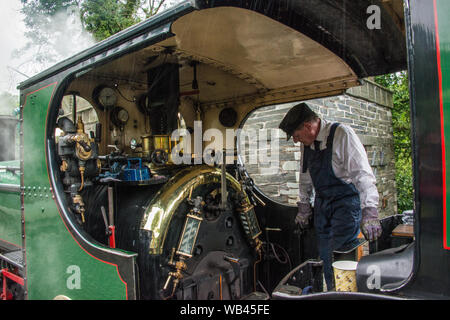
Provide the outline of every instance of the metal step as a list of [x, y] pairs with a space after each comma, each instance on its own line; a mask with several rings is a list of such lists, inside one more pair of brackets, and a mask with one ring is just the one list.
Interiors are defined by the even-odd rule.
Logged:
[[356, 239], [355, 243], [342, 247], [337, 250], [335, 250], [332, 252], [339, 254], [347, 254], [355, 250], [362, 245], [363, 245], [368, 241], [364, 238], [360, 238]]
[[253, 292], [248, 295], [242, 298], [242, 300], [269, 300], [269, 295], [263, 292]]
[[15, 251], [8, 252], [6, 253], [0, 254], [0, 260], [3, 260], [10, 264], [11, 264], [19, 268], [19, 269], [23, 269], [23, 257], [22, 250], [17, 250]]

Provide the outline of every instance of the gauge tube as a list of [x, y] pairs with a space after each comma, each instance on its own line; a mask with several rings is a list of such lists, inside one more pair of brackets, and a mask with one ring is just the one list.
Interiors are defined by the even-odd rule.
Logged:
[[191, 258], [192, 254], [195, 244], [200, 226], [203, 219], [195, 215], [189, 214], [187, 216], [177, 251], [175, 252], [179, 255], [185, 256]]
[[256, 215], [253, 209], [253, 206], [249, 205], [238, 209], [239, 213], [239, 216], [246, 235], [250, 242], [254, 245], [255, 245], [255, 241], [261, 233], [261, 229], [260, 229]]

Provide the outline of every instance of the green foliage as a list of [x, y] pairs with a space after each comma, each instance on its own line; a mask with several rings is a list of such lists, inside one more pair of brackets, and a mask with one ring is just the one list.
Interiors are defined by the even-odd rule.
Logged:
[[169, 1], [169, 4], [164, 0], [141, 0], [141, 2], [148, 2], [146, 6], [142, 5], [141, 8], [144, 14], [145, 14], [145, 18], [148, 18], [158, 13], [163, 6], [168, 5], [173, 5], [173, 3], [178, 1]]
[[37, 72], [60, 60], [68, 57], [92, 45], [96, 41], [102, 40], [155, 14], [163, 7], [173, 4], [181, 0], [56, 0], [20, 0], [22, 4], [22, 12], [25, 17], [24, 22], [27, 29], [25, 35], [28, 39], [27, 45], [13, 53], [14, 58], [29, 56], [27, 63], [32, 67], [31, 73]]
[[393, 103], [392, 116], [393, 128], [396, 176], [396, 182], [398, 197], [397, 205], [399, 214], [405, 210], [412, 209], [414, 204], [412, 169], [412, 156], [411, 133], [410, 110], [409, 97], [408, 76], [406, 72], [401, 72], [397, 73], [375, 77], [375, 81], [379, 84], [393, 91]]
[[414, 195], [413, 190], [412, 167], [412, 158], [403, 157], [398, 157], [395, 165], [396, 171], [396, 184], [398, 195], [397, 203], [398, 207], [398, 212], [400, 213], [406, 210], [413, 209]]
[[84, 1], [81, 5], [81, 19], [86, 30], [92, 34], [97, 41], [102, 40], [140, 21], [136, 13], [141, 1], [137, 0], [129, 0], [124, 2], [116, 0], [97, 0], [95, 1]]
[[82, 22], [86, 30], [92, 34], [98, 42], [126, 28], [154, 15], [165, 5], [169, 3], [174, 4], [163, 0], [82, 0], [80, 6], [81, 7], [80, 14]]

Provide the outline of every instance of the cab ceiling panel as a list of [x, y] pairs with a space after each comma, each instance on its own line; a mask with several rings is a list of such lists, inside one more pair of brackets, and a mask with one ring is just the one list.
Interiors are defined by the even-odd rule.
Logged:
[[[203, 1], [204, 5], [209, 7], [234, 6], [249, 9], [267, 16], [302, 33], [326, 47], [344, 60], [353, 70], [359, 78], [384, 74], [406, 69], [407, 65], [406, 54], [406, 45], [403, 20], [403, 6], [401, 0], [286, 0], [279, 1], [271, 0], [236, 1], [232, 0], [217, 0], [215, 1]], [[370, 15], [366, 9], [371, 5], [376, 5], [380, 10], [380, 29], [368, 29], [367, 22]]]
[[193, 12], [175, 21], [172, 27], [172, 31], [176, 36], [176, 49], [198, 60], [204, 59], [212, 64], [227, 66], [229, 72], [246, 79], [250, 83], [257, 87], [270, 90], [300, 85], [311, 82], [321, 82], [335, 78], [353, 79], [357, 77], [346, 63], [326, 48], [295, 30], [265, 16], [255, 12], [238, 8], [224, 7]]
[[[236, 1], [217, 0], [213, 1], [184, 1], [177, 6], [117, 34], [29, 79], [20, 85], [21, 89], [30, 88], [44, 80], [48, 81], [69, 73], [79, 76], [92, 69], [91, 76], [120, 78], [145, 83], [145, 75], [152, 57], [163, 54], [163, 50], [170, 48], [182, 66], [180, 70], [180, 84], [187, 83], [192, 80], [192, 71], [188, 61], [199, 61], [199, 86], [202, 80], [211, 84], [207, 91], [201, 89], [204, 101], [236, 96], [249, 95], [310, 86], [341, 81], [338, 87], [344, 88], [348, 79], [349, 86], [356, 85], [355, 79], [406, 69], [405, 42], [399, 0], [378, 1], [372, 0], [288, 0], [280, 1], [270, 0]], [[381, 29], [367, 29], [367, 7], [372, 4], [378, 5], [381, 11]], [[232, 87], [229, 80], [226, 88], [223, 83], [228, 76], [235, 80]]]

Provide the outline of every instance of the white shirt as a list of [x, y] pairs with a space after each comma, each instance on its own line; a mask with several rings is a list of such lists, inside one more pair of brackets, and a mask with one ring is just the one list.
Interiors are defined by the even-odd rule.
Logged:
[[[376, 186], [376, 179], [370, 166], [365, 149], [353, 129], [350, 127], [340, 124], [336, 129], [333, 141], [332, 160], [332, 168], [336, 177], [347, 183], [353, 183], [359, 193], [361, 205], [361, 209], [368, 207], [373, 207], [377, 208], [379, 200], [379, 195]], [[301, 144], [300, 174], [299, 189], [300, 202], [307, 203], [312, 200], [312, 193], [313, 187], [309, 169], [304, 174], [302, 169], [303, 165], [304, 145]], [[326, 149], [326, 143], [331, 127], [334, 122], [329, 122], [321, 118], [320, 129], [316, 140], [320, 142], [320, 150]], [[313, 143], [310, 147], [313, 151], [315, 147]]]

